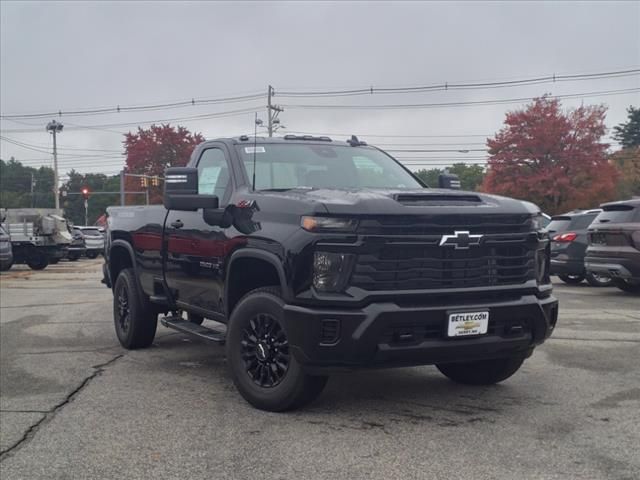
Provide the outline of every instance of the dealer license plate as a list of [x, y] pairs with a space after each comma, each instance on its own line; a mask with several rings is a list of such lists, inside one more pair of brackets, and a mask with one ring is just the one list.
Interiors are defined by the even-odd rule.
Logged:
[[472, 336], [486, 334], [488, 330], [489, 316], [489, 311], [480, 311], [478, 312], [466, 312], [450, 313], [448, 320], [448, 337], [457, 337]]

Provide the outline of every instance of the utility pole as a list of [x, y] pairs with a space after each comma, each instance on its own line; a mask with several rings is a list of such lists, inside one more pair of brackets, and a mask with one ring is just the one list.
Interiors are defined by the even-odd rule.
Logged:
[[269, 84], [268, 89], [267, 105], [268, 121], [268, 136], [272, 138], [274, 130], [274, 125], [279, 125], [280, 121], [277, 117], [280, 112], [284, 111], [283, 108], [276, 105], [272, 105], [272, 98], [275, 94], [274, 88]]
[[31, 208], [34, 208], [35, 206], [34, 192], [35, 182], [34, 175], [32, 171], [31, 174], [31, 184], [30, 188], [31, 202]]
[[46, 125], [46, 130], [52, 133], [53, 137], [53, 147], [54, 169], [54, 184], [53, 191], [54, 189], [55, 208], [58, 209], [60, 208], [59, 201], [59, 185], [57, 157], [57, 148], [56, 135], [63, 130], [63, 124], [55, 121], [57, 120], [53, 120]]

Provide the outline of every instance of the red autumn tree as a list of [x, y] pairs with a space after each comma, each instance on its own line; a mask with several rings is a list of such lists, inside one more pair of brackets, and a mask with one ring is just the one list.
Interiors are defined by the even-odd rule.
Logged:
[[482, 191], [504, 195], [531, 201], [550, 214], [557, 214], [577, 208], [589, 208], [612, 199], [615, 194], [617, 170], [609, 161], [606, 151], [609, 145], [601, 142], [606, 130], [604, 122], [606, 106], [583, 106], [563, 112], [558, 100], [544, 96], [536, 99], [524, 109], [507, 113], [504, 126], [493, 138], [487, 140], [489, 151], [488, 170], [482, 185]]
[[[204, 141], [204, 137], [198, 133], [193, 134], [187, 129], [180, 126], [174, 127], [167, 125], [153, 125], [147, 129], [138, 128], [138, 132], [125, 134], [124, 144], [126, 156], [126, 173], [141, 174], [152, 176], [163, 176], [166, 168], [172, 166], [185, 166], [196, 145]], [[140, 178], [127, 176], [125, 184], [127, 191], [144, 191]], [[161, 181], [159, 186], [155, 187], [149, 184], [150, 203], [161, 203], [163, 186]], [[127, 203], [143, 203], [144, 195], [130, 195], [127, 199]]]

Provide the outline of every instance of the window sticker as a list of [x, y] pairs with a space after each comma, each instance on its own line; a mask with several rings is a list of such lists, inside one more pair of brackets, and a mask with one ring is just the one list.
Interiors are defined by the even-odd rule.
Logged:
[[262, 146], [258, 146], [252, 147], [254, 146], [250, 147], [245, 147], [244, 149], [246, 154], [261, 153], [265, 153], [266, 151], [264, 147]]

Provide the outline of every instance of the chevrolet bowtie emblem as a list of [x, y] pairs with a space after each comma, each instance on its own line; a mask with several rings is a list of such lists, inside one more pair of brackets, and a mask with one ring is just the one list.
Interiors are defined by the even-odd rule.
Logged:
[[468, 249], [472, 246], [479, 246], [483, 235], [479, 234], [471, 235], [469, 231], [455, 231], [453, 235], [443, 235], [440, 241], [439, 246], [451, 246], [455, 249]]

